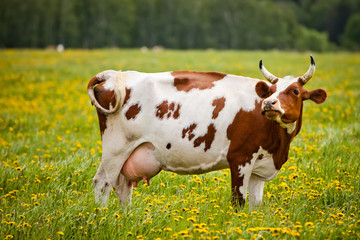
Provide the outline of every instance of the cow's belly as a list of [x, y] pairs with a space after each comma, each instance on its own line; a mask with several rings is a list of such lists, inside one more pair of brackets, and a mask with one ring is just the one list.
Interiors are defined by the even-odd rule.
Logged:
[[213, 161], [195, 162], [194, 163], [193, 159], [188, 159], [188, 161], [182, 161], [183, 165], [182, 166], [178, 166], [178, 164], [171, 164], [174, 162], [168, 162], [168, 164], [162, 166], [165, 171], [170, 171], [175, 173], [184, 175], [193, 174], [200, 174], [218, 170], [229, 168], [229, 164], [227, 160], [225, 159], [214, 159]]
[[[229, 164], [226, 157], [228, 146], [224, 146], [224, 144], [221, 148], [219, 143], [214, 141], [215, 145], [206, 151], [201, 146], [194, 148], [192, 142], [185, 144], [185, 143], [177, 145], [173, 144], [170, 149], [161, 149], [161, 147], [155, 150], [155, 154], [162, 167], [163, 170], [185, 175], [188, 174], [200, 174], [227, 168], [229, 168]], [[162, 146], [165, 144], [161, 143], [158, 145]]]
[[177, 150], [167, 151], [167, 155], [160, 149], [156, 149], [152, 143], [147, 142], [140, 145], [135, 149], [123, 165], [121, 172], [135, 187], [138, 181], [148, 181], [162, 170], [174, 172], [180, 174], [199, 174], [222, 169], [230, 167], [226, 159], [225, 154], [225, 150], [217, 154], [210, 152], [206, 154], [200, 154], [195, 151], [175, 151]]

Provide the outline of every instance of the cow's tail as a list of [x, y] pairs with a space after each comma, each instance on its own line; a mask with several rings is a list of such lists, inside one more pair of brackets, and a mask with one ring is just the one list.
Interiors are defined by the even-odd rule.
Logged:
[[[126, 74], [119, 71], [108, 70], [100, 73], [95, 76], [89, 81], [87, 89], [88, 93], [88, 94], [93, 105], [102, 113], [106, 115], [108, 115], [117, 112], [120, 108], [121, 107], [125, 97], [126, 92], [125, 87], [126, 80], [125, 78]], [[115, 106], [110, 105], [109, 109], [107, 109], [101, 106], [95, 97], [94, 88], [96, 85], [102, 83], [102, 82], [110, 80], [110, 78], [113, 82], [114, 89], [114, 93], [116, 101]]]

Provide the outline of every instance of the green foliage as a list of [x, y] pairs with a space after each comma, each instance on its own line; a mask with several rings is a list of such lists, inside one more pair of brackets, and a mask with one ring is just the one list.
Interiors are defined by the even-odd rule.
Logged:
[[343, 42], [344, 46], [350, 49], [355, 50], [360, 50], [360, 13], [352, 16], [350, 18], [346, 26], [345, 32], [343, 38]]
[[310, 50], [314, 51], [323, 52], [330, 49], [330, 43], [328, 39], [327, 33], [322, 33], [315, 31], [317, 30], [308, 29], [302, 26], [301, 25], [298, 29], [299, 31], [299, 35], [303, 37], [298, 38], [295, 44], [297, 50]]
[[315, 76], [305, 87], [310, 90], [321, 87], [328, 91], [328, 99], [321, 106], [309, 101], [304, 102], [303, 129], [292, 143], [288, 161], [274, 179], [264, 185], [264, 203], [250, 214], [248, 204], [242, 209], [235, 210], [231, 204], [230, 175], [228, 169], [200, 175], [181, 176], [164, 171], [152, 179], [149, 187], [142, 184], [133, 190], [133, 207], [124, 209], [117, 201], [115, 194], [111, 193], [108, 207], [98, 206], [94, 201], [92, 181], [101, 160], [101, 141], [96, 113], [87, 96], [86, 87], [89, 79], [98, 72], [109, 69], [135, 70], [149, 72], [173, 70], [190, 70], [219, 71], [262, 79], [257, 62], [262, 59], [267, 68], [277, 76], [301, 75], [308, 69], [309, 59], [304, 54], [274, 51], [168, 51], [143, 53], [138, 50], [109, 50], [68, 50], [64, 52], [25, 50], [1, 50], [0, 77], [3, 86], [0, 93], [0, 239], [182, 239], [186, 238], [199, 239], [360, 239], [360, 170], [359, 166], [360, 136], [359, 112], [360, 91], [360, 55], [345, 53], [321, 53], [314, 55], [317, 68]]
[[342, 34], [348, 17], [352, 14], [358, 12], [359, 8], [354, 0], [341, 1], [337, 0], [302, 1], [288, 0], [279, 1], [275, 0], [195, 0], [107, 0], [103, 1], [89, 0], [55, 0], [51, 1], [39, 0], [0, 0], [0, 47], [10, 48], [17, 47], [32, 47], [41, 48], [63, 44], [68, 48], [131, 47], [153, 46], [160, 45], [166, 48], [185, 49], [204, 49], [208, 48], [227, 49], [308, 49], [318, 51], [333, 50], [329, 39], [338, 44], [338, 36]]

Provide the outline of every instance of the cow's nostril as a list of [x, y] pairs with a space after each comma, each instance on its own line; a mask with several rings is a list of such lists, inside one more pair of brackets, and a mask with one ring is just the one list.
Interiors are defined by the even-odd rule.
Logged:
[[278, 100], [275, 100], [270, 103], [273, 105], [275, 105], [277, 101]]

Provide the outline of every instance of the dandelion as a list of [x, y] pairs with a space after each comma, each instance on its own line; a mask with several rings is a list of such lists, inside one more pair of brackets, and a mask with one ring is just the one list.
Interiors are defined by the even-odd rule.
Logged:
[[58, 231], [57, 234], [59, 234], [61, 236], [65, 235], [64, 234], [62, 231]]
[[7, 239], [13, 239], [15, 237], [12, 235], [8, 235], [4, 238]]
[[188, 230], [185, 230], [178, 232], [178, 234], [183, 236], [188, 235]]
[[24, 222], [23, 225], [25, 227], [33, 227], [28, 223]]
[[17, 171], [21, 171], [24, 170], [20, 167], [17, 167], [16, 170]]
[[191, 221], [191, 222], [195, 223], [196, 221], [195, 217], [194, 217], [187, 218], [187, 221]]
[[306, 222], [305, 225], [307, 227], [314, 227], [314, 223], [312, 222]]
[[303, 227], [300, 225], [296, 225], [293, 227], [297, 230], [301, 229]]
[[114, 217], [117, 219], [121, 218], [120, 217], [120, 215], [116, 213], [115, 212]]

